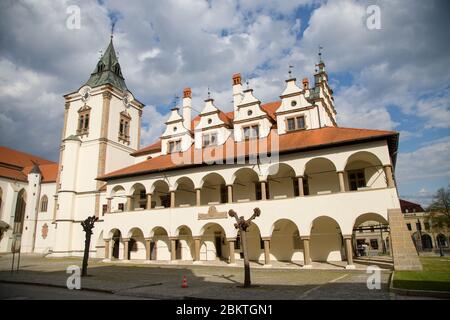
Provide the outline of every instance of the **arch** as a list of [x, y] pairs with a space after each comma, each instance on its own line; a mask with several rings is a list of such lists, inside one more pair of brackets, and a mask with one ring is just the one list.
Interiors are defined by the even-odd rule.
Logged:
[[40, 212], [47, 212], [48, 206], [48, 197], [45, 195], [43, 195], [40, 200]]
[[295, 178], [296, 176], [295, 171], [290, 165], [283, 163], [278, 163], [280, 164], [275, 164], [269, 167], [268, 172], [266, 190], [268, 195], [268, 199], [287, 198], [291, 198], [299, 195], [298, 186]]
[[431, 236], [425, 233], [423, 233], [421, 237], [422, 247], [423, 250], [429, 250], [433, 249], [432, 239]]
[[177, 179], [174, 186], [175, 190], [175, 206], [179, 207], [196, 206], [196, 194], [195, 187], [193, 182], [190, 178], [186, 177], [182, 177]]
[[352, 244], [354, 253], [358, 256], [367, 255], [366, 249], [374, 250], [384, 254], [389, 250], [389, 247], [387, 239], [389, 234], [388, 229], [389, 224], [385, 217], [377, 213], [365, 213], [356, 217], [352, 229], [353, 242]]
[[345, 168], [346, 175], [344, 180], [347, 190], [355, 191], [359, 188], [364, 188], [369, 187], [376, 188], [387, 187], [387, 184], [381, 160], [373, 153], [366, 151], [357, 151], [347, 158]]
[[131, 240], [129, 240], [128, 249], [128, 259], [145, 259], [146, 257], [145, 242], [144, 235], [143, 231], [139, 228], [138, 227], [134, 227], [128, 231], [127, 237]]
[[306, 163], [304, 173], [304, 189], [305, 195], [309, 195], [329, 193], [335, 193], [340, 191], [339, 182], [335, 164], [327, 158], [323, 157], [319, 157], [310, 160]]
[[227, 189], [224, 177], [217, 173], [213, 172], [208, 174], [202, 178], [200, 185], [201, 187], [201, 205], [212, 205], [222, 203], [227, 203]]
[[125, 195], [125, 189], [124, 187], [120, 185], [115, 185], [111, 191], [110, 196], [111, 197], [113, 197]]
[[151, 207], [154, 208], [166, 208], [170, 207], [170, 196], [169, 185], [166, 181], [162, 180], [158, 180], [153, 183], [153, 184], [151, 188], [152, 198], [152, 202]]
[[192, 233], [191, 229], [186, 225], [182, 225], [177, 228], [176, 233], [177, 238], [176, 243], [176, 259], [185, 260], [193, 260], [194, 244]]
[[299, 230], [296, 224], [292, 220], [286, 219], [280, 219], [273, 223], [271, 230], [271, 234], [270, 251], [272, 256], [274, 256], [277, 261], [303, 261], [303, 244], [300, 238]]
[[353, 224], [353, 229], [356, 228], [362, 224], [366, 222], [372, 222], [370, 221], [376, 222], [383, 225], [387, 225], [389, 224], [385, 217], [384, 218], [381, 214], [375, 213], [365, 213], [356, 217], [356, 218]]
[[146, 209], [147, 205], [147, 199], [146, 190], [145, 186], [141, 183], [135, 183], [131, 188], [129, 194], [131, 195], [132, 199], [132, 210], [141, 209]]
[[123, 251], [122, 234], [120, 230], [115, 228], [111, 230], [108, 234], [111, 239], [111, 241], [110, 245], [112, 246], [111, 255], [111, 259], [119, 259]]
[[219, 259], [219, 260], [227, 258], [229, 254], [228, 242], [226, 240], [226, 235], [225, 231], [223, 227], [216, 223], [211, 222], [204, 225], [201, 229], [201, 239], [200, 256], [200, 260], [209, 261]]
[[27, 197], [25, 189], [21, 189], [18, 193], [17, 197], [15, 210], [14, 219], [13, 233], [16, 234], [22, 234], [24, 222], [26, 206], [26, 197]]
[[171, 259], [170, 250], [170, 244], [169, 235], [166, 229], [160, 226], [155, 226], [151, 231], [151, 235], [150, 252], [150, 256], [151, 260], [167, 261]]
[[328, 216], [319, 216], [313, 220], [310, 235], [310, 241], [311, 261], [342, 261], [343, 241], [340, 226], [336, 220]]
[[[261, 200], [260, 189], [259, 176], [253, 169], [247, 168], [241, 168], [234, 172], [232, 177], [233, 195], [233, 202], [239, 202]], [[259, 195], [257, 194], [259, 189]]]

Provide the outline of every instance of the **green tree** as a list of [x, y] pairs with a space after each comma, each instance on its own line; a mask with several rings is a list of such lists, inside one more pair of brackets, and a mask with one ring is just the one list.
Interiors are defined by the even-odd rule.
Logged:
[[450, 226], [450, 185], [446, 188], [440, 188], [433, 197], [433, 201], [429, 206], [427, 210], [429, 214], [426, 219], [433, 231], [438, 231], [442, 229]]

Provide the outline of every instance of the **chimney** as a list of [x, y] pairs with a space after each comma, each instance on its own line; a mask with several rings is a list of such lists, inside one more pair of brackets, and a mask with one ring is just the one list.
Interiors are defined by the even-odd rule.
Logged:
[[191, 97], [192, 93], [191, 88], [188, 87], [183, 90], [182, 110], [183, 122], [184, 127], [190, 131], [192, 130], [191, 125], [192, 112], [191, 103]]
[[308, 78], [304, 78], [302, 81], [303, 85], [303, 88], [305, 91], [309, 89], [309, 82]]
[[241, 74], [239, 73], [235, 73], [232, 78], [233, 82], [233, 101], [234, 111], [236, 114], [237, 110], [237, 107], [241, 101], [243, 97], [243, 92]]

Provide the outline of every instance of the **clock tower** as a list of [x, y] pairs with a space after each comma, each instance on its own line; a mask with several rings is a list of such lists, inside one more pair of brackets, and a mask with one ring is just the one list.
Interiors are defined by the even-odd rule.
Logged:
[[105, 52], [101, 57], [87, 82], [78, 90], [64, 96], [65, 100], [64, 126], [63, 128], [56, 191], [56, 203], [54, 217], [56, 232], [54, 255], [61, 256], [82, 254], [84, 243], [84, 235], [79, 222], [89, 216], [96, 215], [102, 220], [102, 204], [106, 202], [105, 195], [102, 191], [103, 182], [95, 180], [100, 175], [134, 164], [134, 158], [129, 155], [139, 148], [142, 111], [144, 105], [133, 97], [132, 93], [127, 88], [111, 37], [111, 40]]

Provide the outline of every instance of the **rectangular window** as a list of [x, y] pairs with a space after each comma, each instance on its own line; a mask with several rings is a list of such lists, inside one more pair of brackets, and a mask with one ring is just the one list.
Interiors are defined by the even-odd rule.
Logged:
[[259, 137], [259, 125], [253, 125], [249, 126], [243, 127], [243, 135], [245, 140], [257, 138]]
[[108, 208], [107, 204], [103, 204], [102, 207], [102, 214], [105, 214], [107, 212], [107, 208]]
[[79, 114], [77, 132], [78, 135], [87, 135], [89, 130], [90, 109], [90, 107], [85, 106], [79, 110], [78, 113]]
[[130, 125], [131, 117], [126, 111], [122, 111], [120, 115], [119, 132], [119, 141], [128, 142], [129, 144], [130, 140]]
[[412, 230], [411, 223], [407, 223], [407, 228], [410, 232]]
[[176, 140], [178, 141], [170, 141], [169, 144], [169, 153], [176, 152], [182, 151], [181, 150], [181, 140]]
[[124, 203], [119, 203], [118, 206], [118, 210], [120, 211], [124, 211]]
[[376, 239], [370, 239], [370, 245], [372, 249], [377, 250], [378, 250], [378, 240]]
[[208, 134], [203, 134], [202, 139], [202, 143], [203, 147], [212, 146], [217, 145], [218, 141], [218, 137], [217, 133], [212, 133]]
[[348, 172], [348, 176], [349, 186], [351, 191], [355, 191], [359, 188], [366, 187], [366, 182], [365, 177], [364, 170], [353, 170], [355, 171], [350, 171]]
[[287, 131], [299, 130], [306, 129], [305, 118], [304, 116], [298, 116], [296, 117], [289, 118], [286, 120], [287, 124]]

